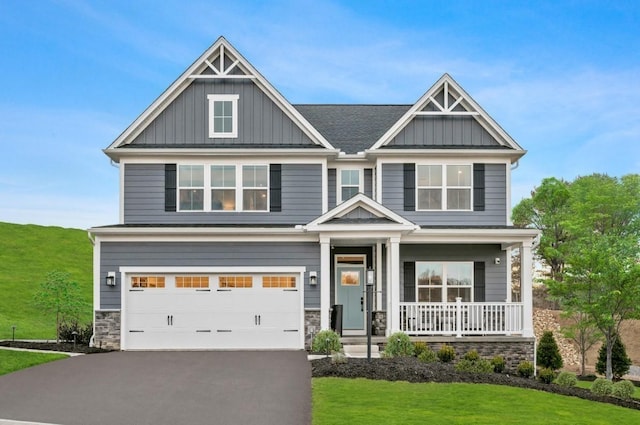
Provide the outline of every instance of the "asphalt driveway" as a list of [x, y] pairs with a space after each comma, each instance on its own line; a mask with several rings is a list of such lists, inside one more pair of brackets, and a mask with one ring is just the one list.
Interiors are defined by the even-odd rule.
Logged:
[[304, 351], [208, 352], [170, 352], [118, 352], [80, 356], [37, 366], [0, 377], [0, 425], [5, 420], [40, 422], [64, 425], [102, 425], [125, 424], [145, 425], [180, 424], [261, 424], [296, 425], [309, 424], [311, 417], [311, 370]]

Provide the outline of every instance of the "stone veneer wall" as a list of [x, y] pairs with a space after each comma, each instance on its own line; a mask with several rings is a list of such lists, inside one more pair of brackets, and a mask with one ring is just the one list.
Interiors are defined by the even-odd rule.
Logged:
[[387, 325], [387, 316], [386, 311], [375, 311], [372, 313], [373, 319], [373, 332], [372, 330], [373, 335], [381, 336], [385, 336]]
[[121, 311], [95, 311], [94, 338], [94, 346], [105, 349], [120, 350]]
[[320, 321], [320, 309], [305, 309], [304, 314], [304, 321], [305, 343], [305, 349], [310, 349], [312, 342], [314, 336], [321, 330]]

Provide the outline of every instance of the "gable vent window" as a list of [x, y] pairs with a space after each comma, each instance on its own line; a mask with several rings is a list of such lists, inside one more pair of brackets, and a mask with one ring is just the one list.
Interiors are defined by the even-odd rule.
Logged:
[[239, 95], [227, 95], [211, 94], [207, 96], [209, 104], [209, 138], [236, 138], [238, 135], [237, 124], [238, 126], [238, 105]]
[[471, 210], [472, 192], [472, 167], [469, 165], [419, 165], [416, 167], [417, 183], [416, 187], [417, 195], [417, 210], [458, 210], [467, 211]]

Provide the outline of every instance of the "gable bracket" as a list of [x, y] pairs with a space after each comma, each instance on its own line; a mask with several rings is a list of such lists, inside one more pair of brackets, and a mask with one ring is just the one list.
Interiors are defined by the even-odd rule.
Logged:
[[454, 108], [460, 104], [463, 99], [463, 96], [458, 94], [457, 99], [449, 106], [449, 95], [455, 98], [456, 96], [449, 91], [449, 85], [448, 81], [445, 81], [443, 86], [444, 94], [444, 106], [439, 103], [432, 95], [428, 96], [429, 101], [433, 103], [439, 111], [414, 111], [412, 115], [419, 116], [473, 116], [480, 115], [479, 112], [473, 111], [454, 111]]

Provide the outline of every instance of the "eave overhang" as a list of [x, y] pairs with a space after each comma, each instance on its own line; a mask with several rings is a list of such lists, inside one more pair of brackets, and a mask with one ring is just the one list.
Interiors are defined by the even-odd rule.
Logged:
[[265, 157], [273, 156], [322, 157], [337, 157], [340, 151], [337, 149], [313, 148], [267, 148], [261, 149], [235, 148], [231, 149], [227, 148], [218, 149], [214, 148], [127, 148], [125, 149], [106, 149], [102, 151], [112, 160], [117, 163], [124, 158], [137, 157], [169, 157], [174, 158], [183, 156], [194, 157], [201, 156], [214, 157], [236, 157], [240, 156]]

